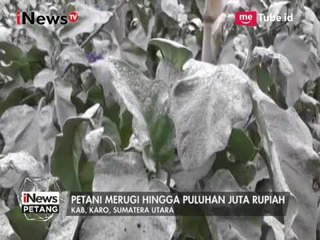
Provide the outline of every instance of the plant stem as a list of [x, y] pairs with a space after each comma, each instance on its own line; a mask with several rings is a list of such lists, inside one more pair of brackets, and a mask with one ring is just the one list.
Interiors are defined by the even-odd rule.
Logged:
[[166, 173], [169, 174], [167, 176], [166, 185], [170, 188], [171, 177], [171, 173], [170, 172]]
[[212, 28], [215, 21], [222, 11], [222, 1], [220, 0], [206, 0], [206, 2], [203, 17], [204, 26], [203, 31], [202, 55], [202, 61], [209, 62], [213, 63], [215, 59], [214, 52], [215, 47], [213, 42], [212, 35]]

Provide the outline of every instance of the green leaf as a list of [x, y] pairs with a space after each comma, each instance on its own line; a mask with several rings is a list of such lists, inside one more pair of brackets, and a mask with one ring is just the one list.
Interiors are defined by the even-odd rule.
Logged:
[[265, 64], [261, 64], [261, 66], [257, 66], [256, 69], [257, 77], [257, 81], [260, 88], [264, 93], [268, 93], [269, 87], [272, 86], [273, 82], [270, 76], [269, 70]]
[[92, 184], [94, 177], [95, 162], [91, 162], [83, 160], [83, 161], [80, 162], [79, 171], [79, 180], [83, 191], [88, 192], [92, 191]]
[[84, 119], [75, 117], [67, 120], [63, 126], [63, 135], [56, 138], [55, 146], [53, 154], [51, 157], [51, 172], [54, 176], [58, 176], [62, 183], [65, 189], [71, 191], [81, 191], [81, 186], [79, 180], [79, 163], [82, 152], [81, 142], [85, 135], [86, 130], [87, 126], [87, 119]]
[[212, 168], [214, 173], [220, 169], [224, 169], [229, 170], [232, 174], [234, 178], [240, 186], [247, 186], [253, 179], [256, 173], [256, 168], [253, 162], [242, 162], [238, 161], [234, 162], [229, 159], [225, 150], [217, 154], [216, 160]]
[[206, 218], [203, 216], [182, 216], [181, 219], [181, 225], [182, 235], [185, 237], [191, 237], [194, 239], [201, 240], [212, 239], [211, 233]]
[[163, 57], [173, 64], [178, 70], [181, 70], [185, 62], [191, 58], [192, 58], [192, 51], [190, 50], [186, 47], [174, 41], [162, 38], [154, 38], [150, 40], [149, 45], [158, 48], [161, 52]]
[[155, 122], [151, 123], [150, 132], [151, 139], [152, 145], [152, 156], [155, 161], [163, 167], [165, 166], [167, 167], [171, 164], [175, 157], [174, 133], [174, 123], [168, 115], [159, 115], [155, 121]]
[[69, 191], [80, 191], [82, 190], [79, 178], [79, 163], [81, 159], [82, 152], [82, 141], [84, 138], [87, 130], [88, 124], [93, 116], [98, 111], [99, 105], [95, 105], [86, 111], [82, 116], [78, 117], [72, 117], [66, 120], [63, 126], [62, 135], [57, 136], [53, 153], [51, 157], [51, 173], [59, 178], [64, 188]]
[[6, 42], [0, 42], [0, 69], [2, 73], [10, 76], [14, 78], [20, 73], [24, 80], [26, 82], [34, 77], [44, 66], [44, 53], [37, 49], [31, 48], [28, 53], [23, 52], [20, 48], [10, 43]]
[[0, 116], [9, 108], [17, 105], [24, 99], [32, 94], [27, 89], [18, 87], [19, 88], [14, 88], [12, 92], [10, 93], [6, 99], [0, 102]]
[[19, 72], [25, 81], [31, 79], [31, 73], [28, 65], [28, 61], [25, 53], [18, 47], [10, 43], [6, 42], [0, 42], [0, 69], [2, 73], [10, 76], [14, 78]]
[[5, 64], [8, 65], [12, 62], [18, 63], [21, 64], [25, 64], [27, 61], [24, 52], [18, 47], [10, 43], [6, 42], [0, 42], [0, 59], [2, 62], [3, 60]]
[[121, 141], [121, 148], [123, 149], [127, 146], [129, 145], [131, 135], [133, 134], [133, 129], [132, 125], [133, 121], [133, 116], [127, 109], [119, 114], [120, 116], [119, 130]]
[[6, 214], [12, 226], [16, 233], [20, 236], [21, 240], [42, 240], [44, 239], [46, 235], [48, 230], [47, 225], [47, 223], [43, 221], [31, 221], [27, 220], [22, 211], [20, 207], [16, 207], [7, 212]]
[[253, 159], [255, 155], [255, 151], [254, 146], [251, 140], [245, 133], [245, 132], [240, 129], [233, 129], [231, 133], [231, 135], [229, 139], [227, 150], [234, 155], [235, 159], [236, 162], [243, 163], [253, 160]]
[[[93, 85], [88, 91], [88, 97], [87, 99], [89, 104], [99, 103], [104, 109], [105, 111], [106, 105], [103, 93], [103, 91], [101, 86]], [[105, 114], [111, 114], [111, 113], [104, 111]], [[110, 110], [110, 112], [115, 112], [111, 110]]]
[[27, 57], [29, 66], [32, 76], [33, 79], [40, 71], [46, 67], [45, 58], [45, 56], [48, 54], [44, 51], [42, 51], [37, 48], [31, 48], [27, 53]]
[[104, 118], [102, 121], [101, 125], [104, 127], [104, 136], [107, 136], [113, 140], [117, 147], [121, 145], [121, 140], [120, 136], [119, 131], [115, 123], [109, 119], [108, 118]]

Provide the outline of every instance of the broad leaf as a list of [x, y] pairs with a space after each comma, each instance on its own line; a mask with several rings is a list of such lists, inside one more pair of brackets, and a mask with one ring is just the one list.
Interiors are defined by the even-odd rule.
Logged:
[[134, 43], [129, 39], [128, 38], [124, 38], [120, 43], [117, 41], [115, 36], [113, 34], [113, 42], [116, 46], [115, 50], [112, 54], [108, 53], [107, 56], [113, 56], [118, 59], [120, 59], [128, 63], [133, 66], [138, 70], [144, 72], [148, 71], [148, 70], [145, 65], [145, 63], [147, 59], [147, 52], [142, 48]]
[[227, 150], [231, 153], [232, 153], [235, 158], [235, 161], [241, 163], [245, 163], [245, 162], [253, 160], [253, 159], [255, 155], [255, 151], [254, 146], [251, 140], [245, 133], [245, 132], [240, 129], [233, 129], [229, 140]]
[[222, 151], [222, 152], [217, 153], [216, 159], [213, 166], [212, 167], [212, 171], [215, 172], [219, 170], [220, 169], [225, 169], [230, 171], [237, 182], [240, 186], [246, 186], [253, 181], [256, 173], [256, 169], [255, 162], [248, 161], [248, 159], [243, 160], [243, 158], [238, 159], [234, 159], [235, 155], [228, 155], [226, 151]]
[[[313, 149], [313, 140], [309, 129], [301, 119], [294, 109], [290, 108], [287, 111], [280, 108], [269, 98], [256, 89], [254, 96], [256, 102], [255, 106], [255, 110], [260, 133], [263, 137], [264, 146], [266, 150], [271, 168], [274, 187], [274, 191], [291, 191], [295, 198], [291, 197], [289, 204], [285, 221], [285, 235], [292, 225], [294, 231], [299, 238], [315, 239], [316, 230], [318, 194], [314, 192], [312, 184], [313, 178], [318, 175], [317, 170], [320, 166], [319, 157]], [[296, 200], [299, 204], [299, 210], [297, 205]]]
[[65, 81], [60, 81], [58, 80], [54, 82], [54, 87], [55, 95], [54, 102], [59, 125], [62, 127], [68, 118], [76, 115], [76, 111], [75, 107], [72, 103], [71, 100], [72, 86], [68, 83]]
[[179, 15], [183, 13], [182, 7], [177, 0], [161, 0], [161, 7], [162, 11], [168, 15], [170, 17], [176, 20], [177, 20]]
[[[239, 239], [243, 240], [248, 239], [260, 239], [261, 235], [261, 227], [262, 217], [234, 216], [207, 216], [207, 218], [212, 234], [221, 236], [221, 239]], [[241, 188], [240, 188], [232, 175], [229, 171], [225, 170], [218, 170], [206, 183], [205, 187], [205, 191], [216, 192], [236, 192], [236, 191], [240, 192], [245, 191]]]
[[16, 234], [12, 228], [8, 219], [5, 214], [0, 214], [0, 235], [2, 239], [12, 240], [16, 240], [20, 239]]
[[96, 114], [99, 108], [99, 105], [95, 105], [86, 111], [82, 116], [76, 117], [72, 117], [66, 120], [65, 124], [63, 125], [62, 132], [58, 137], [57, 135], [53, 153], [51, 157], [51, 171], [52, 175], [59, 177], [65, 189], [71, 191], [81, 191], [81, 185], [79, 179], [79, 164], [81, 159], [82, 151], [82, 142], [85, 136], [87, 129], [92, 117]]
[[4, 100], [0, 102], [0, 116], [8, 109], [11, 107], [18, 105], [22, 102], [21, 101], [30, 96], [33, 92], [27, 89], [19, 87], [15, 87]]
[[64, 200], [64, 204], [59, 210], [59, 212], [52, 222], [50, 228], [46, 237], [45, 240], [69, 240], [73, 239], [76, 232], [79, 220], [79, 216], [66, 216], [69, 198], [67, 193], [63, 193]]
[[29, 80], [31, 78], [31, 74], [30, 69], [28, 65], [28, 61], [25, 53], [18, 47], [10, 43], [6, 42], [0, 42], [0, 68], [1, 72], [12, 77], [16, 77], [19, 72], [25, 81]]
[[174, 133], [174, 125], [172, 121], [168, 115], [161, 115], [156, 117], [158, 118], [150, 124], [150, 133], [152, 145], [152, 158], [162, 167], [169, 167], [172, 163], [175, 158]]
[[[0, 131], [5, 141], [5, 146], [3, 153], [7, 153], [21, 151], [27, 152], [40, 161], [46, 155], [50, 156], [53, 145], [53, 139], [57, 133], [57, 131], [53, 125], [54, 112], [52, 106], [48, 105], [38, 110], [38, 111], [26, 105], [11, 107], [6, 111], [5, 111], [0, 120]], [[29, 140], [33, 138], [33, 142]], [[22, 118], [25, 121], [21, 121]]]
[[105, 151], [110, 152], [108, 151], [113, 151], [117, 152], [120, 149], [121, 143], [119, 132], [117, 126], [112, 121], [107, 118], [103, 118], [101, 125], [102, 127], [92, 130], [86, 134], [85, 138], [83, 142], [83, 149], [86, 154], [89, 161], [98, 161], [101, 152], [105, 153]]
[[46, 68], [45, 68], [36, 75], [34, 79], [34, 86], [38, 88], [44, 89], [49, 82], [54, 82], [54, 81], [56, 77], [55, 72], [53, 70]]
[[274, 62], [278, 65], [279, 69], [283, 75], [287, 77], [294, 73], [294, 71], [293, 67], [290, 63], [288, 59], [283, 55], [278, 53], [275, 53], [272, 49], [268, 49], [263, 47], [256, 47], [253, 49], [252, 56], [253, 58], [259, 61], [259, 65], [261, 62], [264, 63], [270, 62], [270, 60]]
[[107, 22], [109, 22], [108, 21], [112, 15], [112, 13], [108, 11], [100, 11], [90, 6], [77, 2], [73, 3], [72, 3], [79, 16], [79, 20], [75, 23], [68, 24], [60, 30], [59, 34], [62, 39], [69, 38], [73, 39], [79, 34], [91, 32], [94, 30], [96, 24], [103, 24]]
[[149, 45], [157, 47], [161, 52], [164, 58], [174, 65], [178, 70], [181, 70], [184, 63], [192, 57], [192, 52], [186, 47], [174, 41], [168, 40], [169, 39], [158, 38], [154, 38], [150, 40]]
[[212, 168], [213, 162], [215, 160], [215, 156], [214, 156], [211, 158], [206, 162], [202, 164], [202, 166], [188, 170], [186, 170], [181, 167], [178, 171], [173, 174], [172, 175], [172, 179], [175, 181], [176, 187], [179, 191], [191, 191], [196, 190], [200, 179], [204, 178]]
[[[285, 96], [288, 107], [293, 106], [300, 97], [304, 86], [306, 82], [316, 80], [320, 75], [320, 69], [317, 63], [317, 57], [311, 52], [309, 48], [304, 42], [304, 41], [297, 36], [286, 36], [278, 34], [275, 40], [274, 48], [276, 52], [283, 54], [290, 62], [293, 68], [294, 72], [288, 76], [286, 78], [282, 88], [283, 95]], [[293, 48], [297, 51], [292, 51]]]
[[[153, 82], [142, 74], [138, 72], [128, 65], [121, 61], [111, 58], [107, 58], [92, 64], [93, 72], [98, 82], [102, 85], [106, 99], [111, 94], [120, 105], [126, 107], [133, 116], [133, 130], [139, 141], [142, 150], [150, 144], [150, 138], [147, 123], [143, 114], [149, 107], [152, 103], [152, 91], [156, 91], [153, 86]], [[152, 171], [155, 171], [155, 164], [148, 157], [143, 157], [147, 168]]]
[[95, 176], [93, 184], [93, 191], [134, 191], [143, 191], [147, 190], [148, 186], [148, 181], [147, 174], [145, 170], [141, 155], [137, 153], [131, 152], [123, 152], [121, 153], [110, 153], [105, 155], [100, 159], [96, 165], [95, 170]]
[[59, 71], [62, 73], [64, 73], [69, 66], [70, 68], [70, 65], [81, 65], [85, 67], [89, 67], [89, 63], [86, 57], [84, 50], [82, 49], [78, 46], [68, 46], [59, 54], [58, 59]]
[[35, 40], [37, 48], [47, 52], [51, 55], [54, 50], [55, 45], [58, 43], [57, 36], [44, 26], [43, 26], [36, 24], [26, 24], [25, 27], [29, 36]]
[[[151, 239], [160, 240], [171, 240], [176, 227], [175, 217], [155, 216], [128, 216], [130, 217], [115, 216], [111, 218], [107, 216], [105, 217], [87, 217], [84, 222], [81, 229], [80, 236], [81, 240], [96, 238], [96, 239], [105, 238], [112, 240], [125, 239], [136, 239], [147, 240]], [[168, 191], [167, 187], [158, 180], [154, 179], [149, 182], [144, 166], [142, 158], [140, 154], [131, 152], [125, 153], [114, 153], [108, 154], [101, 158], [97, 164], [95, 170], [95, 176], [93, 184], [93, 191], [162, 191], [160, 192]]]
[[291, 231], [289, 231], [286, 235], [284, 234], [285, 230], [285, 227], [279, 220], [272, 216], [264, 216], [263, 220], [265, 224], [269, 226], [271, 230], [268, 231], [266, 235], [266, 239], [284, 240], [285, 239], [297, 239], [297, 236]]
[[178, 81], [172, 93], [171, 115], [175, 124], [177, 147], [182, 164], [185, 169], [190, 169], [199, 167], [211, 157], [215, 153], [222, 150], [226, 147], [233, 128], [242, 128], [247, 122], [252, 109], [251, 97], [248, 90], [249, 78], [237, 68], [232, 65], [226, 65], [216, 66], [206, 63], [190, 60], [184, 67], [184, 73], [182, 79]]
[[[318, 44], [319, 43], [320, 41], [320, 22], [316, 14], [309, 7], [305, 6], [304, 7], [304, 17], [305, 17], [304, 21], [302, 21], [300, 22], [301, 26], [301, 28], [305, 34], [309, 34], [313, 36], [316, 40]], [[317, 45], [318, 55], [320, 54], [320, 44]], [[311, 25], [311, 29], [304, 29], [305, 26], [309, 26], [307, 25]]]
[[[273, 16], [281, 16], [281, 18], [283, 14], [280, 14], [288, 11], [286, 10], [288, 9], [284, 9], [287, 11], [282, 10], [290, 4], [290, 1], [274, 1], [270, 6], [268, 11], [268, 15]], [[271, 27], [274, 22], [275, 21], [267, 21], [266, 26], [268, 32], [269, 32]]]
[[[3, 26], [0, 26], [0, 41], [8, 41], [9, 39], [9, 37], [11, 33], [11, 29], [7, 28]], [[1, 3], [0, 5], [1, 7]]]
[[155, 19], [156, 18], [152, 17], [146, 22], [148, 23], [147, 26], [148, 27], [146, 32], [144, 28], [143, 27], [143, 23], [141, 24], [135, 29], [129, 33], [128, 38], [137, 46], [145, 50], [147, 50], [148, 44], [152, 34], [152, 30], [155, 24]]
[[[76, 115], [76, 109], [72, 102], [71, 103], [72, 85], [64, 78], [63, 80], [59, 79], [55, 71], [50, 69], [46, 68], [39, 72], [36, 76], [34, 80], [34, 86], [38, 88], [44, 89], [50, 81], [53, 83], [55, 98], [54, 96], [54, 101], [55, 109], [59, 125], [62, 127], [66, 119]], [[60, 68], [63, 72], [67, 68], [69, 64], [75, 64], [83, 61], [79, 60], [78, 62], [73, 59], [68, 57], [71, 53], [65, 53], [62, 58], [60, 54], [61, 61], [60, 64]]]
[[31, 221], [27, 220], [19, 206], [12, 209], [7, 213], [6, 214], [13, 228], [18, 235], [19, 235], [20, 239], [27, 240], [42, 240], [44, 239], [46, 235], [48, 230], [46, 225], [47, 223], [43, 221]]
[[266, 65], [267, 64], [261, 64], [261, 65], [256, 67], [256, 71], [258, 84], [261, 90], [265, 93], [267, 93], [270, 87], [272, 86], [273, 82], [271, 78], [269, 70]]
[[44, 167], [41, 163], [36, 160], [30, 155], [24, 152], [19, 152], [15, 153], [10, 153], [6, 156], [0, 159], [0, 187], [6, 188], [10, 188], [15, 187], [15, 190], [19, 190], [22, 183], [26, 177], [35, 178], [40, 178], [45, 176]]

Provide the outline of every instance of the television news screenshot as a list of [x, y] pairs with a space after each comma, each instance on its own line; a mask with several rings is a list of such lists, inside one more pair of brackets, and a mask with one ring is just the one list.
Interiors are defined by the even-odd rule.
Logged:
[[0, 0], [0, 240], [320, 240], [320, 89], [320, 0]]

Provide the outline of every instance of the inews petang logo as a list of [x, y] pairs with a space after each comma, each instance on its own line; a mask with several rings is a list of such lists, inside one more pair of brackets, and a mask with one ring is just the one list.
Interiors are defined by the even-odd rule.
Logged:
[[59, 192], [21, 192], [21, 205], [22, 213], [58, 213], [59, 211], [59, 207], [60, 199]]
[[36, 15], [34, 11], [29, 13], [18, 10], [16, 13], [16, 24], [19, 25], [28, 23], [32, 24], [36, 24], [43, 25], [47, 23], [48, 24], [62, 24], [64, 25], [68, 23], [75, 23], [79, 20], [79, 16], [77, 12], [75, 11], [69, 12], [68, 15], [64, 15], [58, 16], [60, 15], [55, 16], [41, 15]]

